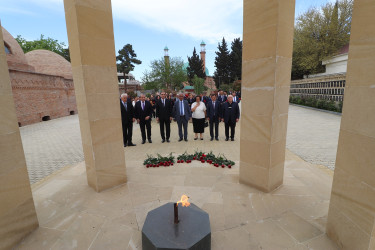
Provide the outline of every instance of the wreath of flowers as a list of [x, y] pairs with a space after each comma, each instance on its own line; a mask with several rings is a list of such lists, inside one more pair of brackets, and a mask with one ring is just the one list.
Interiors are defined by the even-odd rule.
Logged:
[[[177, 163], [190, 163], [194, 160], [200, 161], [202, 163], [208, 163], [213, 165], [216, 167], [220, 167], [225, 168], [226, 166], [230, 168], [235, 165], [235, 162], [227, 159], [222, 153], [217, 156], [211, 152], [207, 154], [201, 151], [195, 151], [194, 154], [188, 154], [185, 150], [185, 152], [177, 157]], [[148, 168], [153, 167], [158, 167], [162, 166], [166, 167], [173, 166], [175, 162], [175, 157], [170, 153], [168, 157], [164, 157], [159, 154], [155, 157], [151, 155], [148, 155], [143, 164]]]

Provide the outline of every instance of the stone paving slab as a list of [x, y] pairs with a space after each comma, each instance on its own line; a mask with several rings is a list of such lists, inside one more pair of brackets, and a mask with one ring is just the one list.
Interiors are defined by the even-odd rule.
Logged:
[[339, 132], [341, 120], [341, 116], [307, 108], [290, 105], [289, 108], [288, 127], [287, 138], [287, 148], [299, 156], [306, 161], [314, 164], [323, 165], [334, 171], [337, 149]]
[[[286, 157], [283, 186], [269, 193], [264, 193], [245, 185], [239, 184], [239, 140], [232, 142], [212, 142], [208, 140], [187, 142], [173, 142], [164, 145], [155, 138], [153, 143], [124, 149], [128, 179], [128, 183], [97, 193], [87, 185], [84, 162], [68, 167], [34, 185], [32, 190], [40, 227], [26, 238], [16, 249], [38, 250], [43, 249], [142, 249], [141, 231], [148, 212], [167, 203], [179, 200], [182, 194], [188, 195], [191, 202], [209, 214], [212, 234], [212, 250], [245, 249], [271, 250], [284, 249], [330, 249], [335, 250], [339, 248], [325, 235], [325, 228], [332, 182], [332, 173], [304, 161], [289, 151], [286, 152]], [[216, 153], [223, 153], [236, 163], [231, 169], [214, 167], [207, 163], [203, 164], [199, 162], [176, 164], [171, 167], [147, 168], [143, 165], [143, 160], [147, 154], [159, 153], [163, 155], [173, 152], [179, 154], [187, 150], [191, 152], [195, 149], [212, 150]], [[171, 217], [174, 212], [171, 206]]]
[[[82, 149], [80, 130], [78, 119], [78, 114], [73, 116], [65, 117], [22, 127], [20, 129], [31, 184], [35, 183], [54, 172], [66, 166], [78, 163], [84, 160]], [[332, 169], [334, 168], [339, 129], [341, 117], [336, 115], [295, 106], [291, 105], [289, 109], [289, 115], [287, 141], [287, 148], [305, 160], [311, 163], [323, 165]], [[133, 141], [138, 145], [131, 150], [148, 150], [153, 144], [140, 145], [141, 139], [139, 128], [135, 123]], [[157, 123], [153, 120], [152, 127], [152, 138], [154, 142], [160, 142], [159, 127]], [[221, 123], [219, 132], [221, 141], [216, 143], [222, 148], [226, 147], [224, 140], [224, 125]], [[192, 124], [190, 122], [189, 127], [189, 147], [194, 148], [197, 142], [193, 140]], [[171, 133], [173, 142], [177, 140], [177, 128], [176, 123], [172, 123]], [[166, 144], [162, 146], [173, 150], [173, 144]], [[209, 138], [208, 129], [206, 130], [205, 137], [205, 143]], [[239, 126], [236, 126], [237, 132], [236, 136], [239, 140]]]

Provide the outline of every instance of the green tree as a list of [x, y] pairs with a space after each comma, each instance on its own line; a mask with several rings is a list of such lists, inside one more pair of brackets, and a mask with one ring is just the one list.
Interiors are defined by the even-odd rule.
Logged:
[[183, 88], [182, 82], [187, 81], [187, 77], [186, 72], [183, 68], [184, 63], [181, 58], [176, 57], [169, 59], [169, 63], [165, 63], [164, 57], [158, 60], [153, 60], [150, 66], [151, 70], [143, 73], [142, 81], [145, 89], [152, 89], [156, 90], [163, 89], [171, 89], [175, 90]]
[[195, 74], [192, 80], [192, 81], [194, 88], [194, 92], [198, 95], [199, 95], [205, 90], [204, 85], [205, 80], [201, 78], [196, 75]]
[[118, 56], [116, 56], [116, 61], [118, 61], [117, 65], [117, 69], [118, 71], [123, 73], [124, 77], [124, 83], [125, 93], [127, 89], [126, 77], [126, 74], [129, 74], [131, 70], [132, 71], [134, 70], [135, 64], [141, 64], [142, 62], [141, 60], [137, 59], [137, 56], [133, 49], [131, 44], [126, 44], [122, 49], [118, 51]]
[[322, 65], [322, 61], [328, 57], [334, 55], [340, 48], [349, 43], [350, 36], [351, 20], [353, 4], [353, 0], [342, 0], [335, 3], [328, 3], [319, 8], [310, 8], [309, 10], [297, 17], [294, 34], [292, 72], [292, 79], [296, 79], [301, 78], [305, 75], [324, 72], [326, 68]]
[[65, 49], [63, 49], [63, 54], [62, 55], [66, 60], [70, 62], [71, 61], [70, 56], [70, 52], [69, 47]]
[[242, 42], [240, 38], [236, 38], [231, 44], [230, 61], [230, 71], [231, 81], [241, 80], [242, 66]]
[[219, 88], [221, 84], [229, 84], [231, 80], [230, 73], [230, 57], [226, 41], [225, 40], [223, 36], [222, 43], [220, 44], [219, 42], [218, 47], [218, 51], [216, 51], [215, 64], [216, 70], [213, 77], [215, 82], [216, 87]]
[[206, 77], [205, 73], [203, 69], [203, 62], [197, 54], [196, 51], [195, 47], [194, 46], [193, 55], [190, 57], [188, 57], [188, 61], [189, 65], [186, 70], [187, 70], [187, 75], [190, 83], [193, 79], [196, 76], [203, 79], [204, 78]]
[[28, 41], [19, 35], [14, 39], [19, 43], [24, 53], [26, 53], [34, 50], [41, 49], [48, 50], [56, 53], [62, 56], [69, 61], [70, 61], [70, 56], [66, 58], [66, 50], [68, 50], [68, 56], [69, 54], [69, 50], [65, 48], [66, 46], [64, 42], [59, 42], [59, 41], [49, 37], [45, 38], [43, 34], [41, 34], [39, 39], [31, 41]]

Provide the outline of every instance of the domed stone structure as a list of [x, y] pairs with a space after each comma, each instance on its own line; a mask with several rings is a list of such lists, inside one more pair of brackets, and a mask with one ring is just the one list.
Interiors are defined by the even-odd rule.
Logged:
[[63, 77], [67, 79], [73, 79], [72, 72], [71, 64], [64, 58], [58, 54], [51, 51], [45, 50], [39, 49], [41, 50], [35, 50], [28, 52], [25, 56], [29, 64], [35, 68], [35, 72], [41, 73], [43, 74], [59, 76]]
[[9, 32], [2, 28], [7, 62], [8, 63], [9, 73], [19, 126], [25, 125], [69, 115], [77, 113], [77, 108], [74, 89], [71, 64], [61, 56], [53, 52], [45, 50], [37, 50], [30, 52], [25, 55], [22, 49], [18, 43]]
[[5, 48], [7, 56], [8, 68], [11, 69], [15, 69], [29, 71], [34, 71], [34, 68], [28, 64], [27, 60], [24, 53], [22, 49], [18, 43], [8, 31], [2, 27], [2, 30]]

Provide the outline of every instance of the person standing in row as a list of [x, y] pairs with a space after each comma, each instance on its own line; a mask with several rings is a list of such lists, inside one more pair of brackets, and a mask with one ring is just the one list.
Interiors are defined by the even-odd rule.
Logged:
[[203, 136], [205, 123], [206, 112], [206, 108], [205, 104], [201, 101], [201, 97], [200, 96], [196, 96], [196, 100], [192, 105], [191, 107], [193, 124], [193, 128], [195, 135], [194, 141], [198, 139], [198, 132], [200, 135], [200, 139], [203, 140]]
[[131, 102], [128, 98], [127, 94], [122, 94], [121, 96], [120, 103], [121, 117], [122, 121], [123, 141], [124, 147], [129, 146], [136, 146], [136, 145], [132, 143], [132, 138], [133, 122], [135, 121], [134, 114], [134, 110], [133, 106]]
[[[214, 94], [211, 95], [211, 100], [207, 105], [207, 117], [209, 121], [209, 125], [210, 131], [211, 140], [212, 142], [215, 136], [215, 140], [219, 141], [218, 134], [219, 124], [220, 120], [221, 110], [221, 105], [216, 99], [216, 95]], [[214, 130], [215, 127], [215, 132]]]
[[194, 99], [192, 94], [190, 92], [189, 94], [189, 98], [187, 100], [190, 107], [192, 107], [190, 106], [194, 103]]
[[233, 92], [232, 96], [233, 94], [233, 102], [235, 102], [240, 103], [240, 100], [238, 96], [236, 96], [236, 92]]
[[[156, 103], [156, 119], [158, 123], [159, 121], [160, 127], [160, 132], [163, 144], [165, 141], [170, 142], [169, 137], [170, 139], [170, 124], [172, 119], [173, 119], [172, 115], [172, 111], [173, 105], [170, 100], [166, 98], [166, 94], [167, 93], [163, 92], [161, 93], [161, 97]], [[164, 129], [164, 125], [165, 127], [165, 132]]]
[[219, 95], [217, 99], [219, 103], [223, 103], [227, 101], [227, 97], [225, 96], [223, 91], [221, 90], [219, 93]]
[[[187, 137], [188, 135], [188, 130], [187, 132], [188, 126], [188, 121], [190, 120], [191, 116], [191, 111], [187, 101], [185, 99], [184, 101], [184, 96], [181, 92], [178, 96], [179, 100], [176, 100], [176, 101], [173, 107], [173, 116], [176, 121], [177, 121], [179, 133], [179, 142], [183, 140], [188, 141]], [[182, 132], [182, 125], [184, 129], [184, 132]]]
[[240, 113], [238, 103], [234, 102], [233, 101], [233, 97], [234, 96], [230, 95], [228, 97], [228, 101], [222, 104], [222, 121], [225, 122], [225, 133], [226, 139], [224, 140], [228, 141], [229, 139], [229, 127], [231, 130], [231, 141], [234, 141], [236, 123], [238, 122], [240, 117]]
[[152, 108], [150, 102], [145, 100], [145, 96], [143, 93], [140, 97], [140, 101], [138, 101], [135, 105], [135, 117], [140, 125], [141, 132], [142, 136], [142, 144], [144, 144], [146, 140], [146, 135], [145, 126], [147, 129], [147, 138], [150, 144], [151, 142], [152, 144], [151, 135], [151, 122]]

